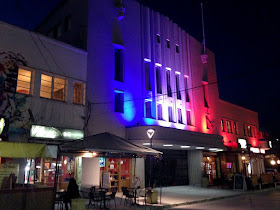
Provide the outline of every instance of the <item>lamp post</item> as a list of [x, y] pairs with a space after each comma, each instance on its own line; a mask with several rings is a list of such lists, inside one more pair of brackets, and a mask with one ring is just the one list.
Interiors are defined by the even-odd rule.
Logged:
[[[155, 132], [155, 130], [153, 129], [147, 129], [147, 131], [146, 131], [148, 136], [150, 140], [150, 148], [152, 148], [152, 139]], [[150, 156], [150, 162], [149, 177], [149, 186], [151, 189], [151, 182], [152, 168], [152, 159]]]

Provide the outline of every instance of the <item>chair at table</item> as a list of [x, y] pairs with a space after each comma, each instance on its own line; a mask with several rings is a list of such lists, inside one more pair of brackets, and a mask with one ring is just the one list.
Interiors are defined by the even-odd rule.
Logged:
[[105, 199], [108, 203], [108, 206], [110, 206], [110, 201], [113, 200], [114, 200], [115, 206], [116, 209], [116, 200], [115, 202], [116, 191], [113, 191], [110, 195], [106, 196]]
[[94, 188], [92, 187], [90, 192], [89, 195], [89, 204], [87, 205], [87, 209], [91, 207], [94, 207], [95, 209], [96, 204], [98, 207], [98, 204], [101, 208], [102, 200], [102, 194], [99, 192], [95, 192], [95, 186]]
[[134, 195], [130, 193], [130, 191], [126, 188], [124, 189], [123, 190], [123, 194], [125, 197], [125, 204], [126, 206], [127, 202], [129, 202], [131, 206], [131, 204], [134, 198]]

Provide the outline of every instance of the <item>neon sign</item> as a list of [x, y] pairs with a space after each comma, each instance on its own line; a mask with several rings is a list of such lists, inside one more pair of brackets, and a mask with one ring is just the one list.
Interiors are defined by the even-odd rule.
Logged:
[[83, 131], [79, 130], [69, 129], [65, 129], [50, 127], [36, 125], [32, 125], [30, 132], [30, 136], [33, 137], [40, 138], [59, 139], [70, 139], [68, 140], [80, 139], [84, 137], [84, 135]]

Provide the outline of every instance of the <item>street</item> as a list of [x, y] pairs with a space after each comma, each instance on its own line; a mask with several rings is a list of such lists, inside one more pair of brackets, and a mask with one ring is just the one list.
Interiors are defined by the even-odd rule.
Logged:
[[255, 209], [253, 210], [260, 209], [265, 209], [269, 210], [280, 209], [280, 191], [271, 191], [269, 192], [261, 192], [248, 195], [244, 195], [232, 198], [206, 202], [196, 204], [181, 206], [175, 207], [170, 209], [216, 209], [214, 210], [221, 209]]

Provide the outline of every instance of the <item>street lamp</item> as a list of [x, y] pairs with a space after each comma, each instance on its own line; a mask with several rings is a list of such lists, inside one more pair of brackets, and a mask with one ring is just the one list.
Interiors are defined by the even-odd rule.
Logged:
[[[152, 139], [155, 132], [155, 130], [153, 129], [147, 129], [147, 131], [146, 131], [148, 136], [150, 140], [150, 148], [152, 148]], [[150, 175], [149, 180], [149, 187], [151, 187], [151, 182], [152, 168], [152, 159], [150, 156], [150, 164], [149, 177]]]

